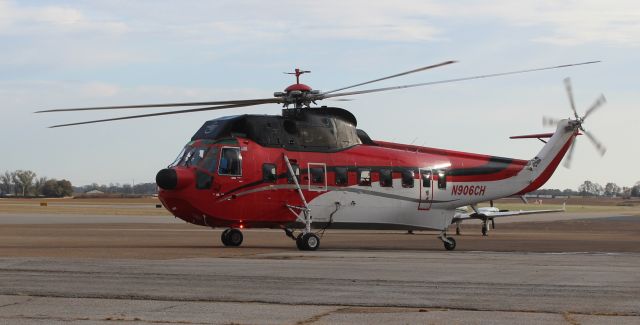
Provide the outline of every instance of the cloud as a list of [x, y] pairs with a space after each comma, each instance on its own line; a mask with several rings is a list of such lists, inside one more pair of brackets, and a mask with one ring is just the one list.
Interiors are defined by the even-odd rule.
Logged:
[[627, 0], [611, 2], [594, 0], [568, 1], [555, 1], [523, 0], [521, 1], [497, 1], [463, 5], [456, 3], [449, 6], [444, 11], [449, 14], [478, 19], [498, 19], [517, 27], [533, 27], [532, 33], [537, 35], [530, 39], [534, 41], [568, 46], [591, 43], [614, 44], [620, 46], [640, 46], [640, 2]]
[[88, 32], [93, 33], [98, 32], [112, 34], [120, 34], [128, 30], [127, 24], [121, 21], [113, 20], [103, 20], [89, 17], [80, 10], [68, 7], [56, 6], [26, 6], [18, 5], [11, 1], [0, 1], [0, 33], [7, 34], [22, 34], [41, 33], [48, 34], [58, 32], [68, 33], [81, 32]]

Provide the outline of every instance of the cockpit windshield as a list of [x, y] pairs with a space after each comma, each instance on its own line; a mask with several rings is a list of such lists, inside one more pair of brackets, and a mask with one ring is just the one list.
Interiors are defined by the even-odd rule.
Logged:
[[219, 149], [216, 147], [206, 143], [197, 143], [191, 142], [186, 145], [173, 163], [169, 167], [183, 166], [186, 167], [195, 166], [213, 173], [217, 170], [217, 158]]

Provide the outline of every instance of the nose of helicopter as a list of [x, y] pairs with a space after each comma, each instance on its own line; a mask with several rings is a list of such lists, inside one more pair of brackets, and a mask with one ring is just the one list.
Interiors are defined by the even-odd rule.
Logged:
[[165, 190], [172, 190], [184, 188], [193, 182], [193, 174], [189, 170], [169, 168], [166, 168], [159, 171], [156, 176], [156, 182], [159, 187]]

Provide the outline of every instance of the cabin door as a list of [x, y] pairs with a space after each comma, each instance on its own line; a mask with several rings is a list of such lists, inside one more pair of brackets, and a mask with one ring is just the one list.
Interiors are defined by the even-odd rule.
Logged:
[[432, 182], [433, 178], [433, 171], [430, 169], [419, 169], [419, 195], [418, 210], [429, 210], [431, 207], [433, 199], [433, 186]]

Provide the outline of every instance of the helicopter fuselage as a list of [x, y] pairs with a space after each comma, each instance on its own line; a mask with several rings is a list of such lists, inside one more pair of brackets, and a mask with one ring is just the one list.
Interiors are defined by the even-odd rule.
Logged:
[[[457, 207], [528, 192], [543, 185], [550, 177], [577, 133], [560, 128], [536, 158], [529, 161], [371, 140], [361, 131], [356, 132], [354, 120], [351, 131], [336, 132], [337, 128], [327, 126], [329, 136], [333, 132], [338, 139], [319, 139], [322, 144], [340, 142], [340, 133], [348, 138], [357, 133], [358, 137], [345, 147], [315, 146], [319, 142], [303, 144], [307, 130], [303, 125], [291, 126], [297, 138], [293, 140], [267, 128], [250, 126], [253, 122], [236, 118], [235, 126], [207, 122], [197, 133], [174, 164], [158, 174], [157, 181], [161, 189], [159, 196], [165, 207], [177, 217], [190, 223], [211, 227], [250, 228], [291, 228], [302, 227], [301, 210], [306, 205], [316, 228], [387, 229], [426, 229], [445, 230], [451, 223]], [[211, 138], [203, 137], [203, 130], [215, 133], [214, 128], [226, 128]], [[236, 134], [238, 125], [251, 132]], [[263, 116], [266, 123], [273, 123], [269, 116]], [[308, 116], [296, 121], [309, 121]], [[326, 125], [335, 125], [333, 120]]]

